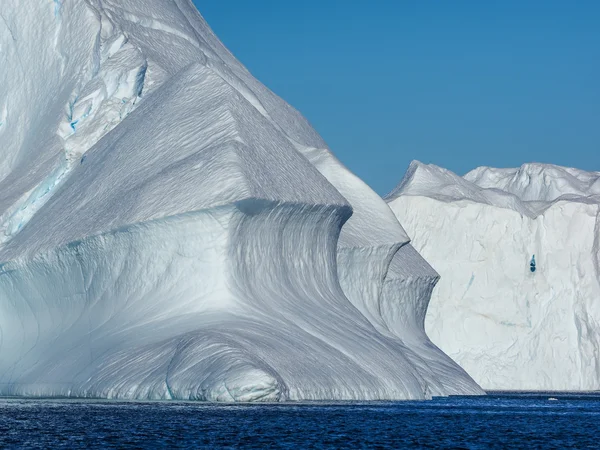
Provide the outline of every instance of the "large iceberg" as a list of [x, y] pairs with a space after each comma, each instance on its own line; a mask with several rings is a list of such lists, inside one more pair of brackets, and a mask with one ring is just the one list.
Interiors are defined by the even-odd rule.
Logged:
[[221, 44], [189, 0], [31, 0], [25, 9], [19, 0], [4, 0], [0, 8], [0, 289], [0, 395], [39, 396], [78, 396], [139, 399], [192, 399], [226, 401], [329, 399], [422, 399], [437, 395], [484, 393], [468, 374], [430, 342], [423, 329], [425, 310], [438, 276], [409, 243], [409, 238], [385, 202], [337, 160], [320, 137], [299, 113], [258, 82]]
[[543, 164], [526, 164], [516, 169], [477, 168], [463, 177], [436, 166], [413, 162], [401, 183], [387, 198], [388, 203], [414, 239], [412, 244], [441, 273], [441, 280], [434, 291], [426, 319], [426, 329], [432, 340], [469, 372], [480, 385], [488, 389], [547, 390], [599, 390], [600, 385], [600, 173]]

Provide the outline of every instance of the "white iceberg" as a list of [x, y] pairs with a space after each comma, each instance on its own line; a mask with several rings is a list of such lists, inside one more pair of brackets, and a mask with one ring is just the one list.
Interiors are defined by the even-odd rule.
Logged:
[[189, 0], [110, 0], [60, 1], [34, 0], [24, 9], [18, 0], [5, 0], [0, 7], [0, 46], [3, 60], [0, 75], [0, 334], [0, 395], [234, 401], [332, 399], [422, 399], [437, 395], [483, 393], [477, 384], [457, 365], [430, 343], [423, 329], [424, 312], [437, 275], [409, 245], [407, 235], [383, 200], [335, 159], [324, 142], [301, 115], [257, 81], [220, 43]]
[[439, 167], [413, 162], [401, 183], [387, 198], [389, 205], [414, 239], [412, 243], [442, 276], [434, 292], [426, 319], [426, 329], [433, 342], [460, 364], [483, 388], [507, 390], [598, 390], [600, 386], [600, 173], [543, 164], [526, 164], [517, 169], [478, 168], [462, 177]]

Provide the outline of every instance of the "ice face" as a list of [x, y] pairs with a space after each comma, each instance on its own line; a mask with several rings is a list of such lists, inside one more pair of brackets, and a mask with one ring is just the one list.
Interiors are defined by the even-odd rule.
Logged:
[[600, 320], [600, 280], [599, 259], [600, 220], [599, 173], [542, 164], [527, 164], [517, 169], [477, 168], [462, 178], [442, 168], [415, 162], [400, 185], [386, 200], [413, 237], [412, 245], [441, 273], [441, 279], [433, 293], [426, 321], [426, 329], [433, 342], [454, 359], [486, 389], [549, 390], [597, 390], [600, 386], [599, 324]]
[[0, 6], [0, 46], [7, 70], [0, 71], [1, 134], [0, 187], [0, 395], [259, 401], [318, 399], [409, 399], [457, 393], [482, 394], [480, 387], [467, 374], [429, 342], [423, 328], [423, 316], [437, 275], [409, 245], [406, 233], [384, 201], [340, 163], [299, 113], [257, 81], [220, 43], [189, 0], [90, 0], [83, 2], [34, 0], [26, 13], [16, 0], [8, 0]]

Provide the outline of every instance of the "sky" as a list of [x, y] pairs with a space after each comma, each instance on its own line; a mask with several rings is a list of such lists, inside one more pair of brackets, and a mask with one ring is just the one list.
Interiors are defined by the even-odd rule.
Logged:
[[356, 0], [195, 0], [197, 7], [224, 44], [262, 82], [301, 112], [314, 126], [342, 162], [381, 195], [388, 193], [401, 179], [411, 160], [440, 165], [461, 175], [478, 166], [516, 167], [526, 162], [542, 162], [600, 171], [600, 1], [509, 0], [501, 1]]

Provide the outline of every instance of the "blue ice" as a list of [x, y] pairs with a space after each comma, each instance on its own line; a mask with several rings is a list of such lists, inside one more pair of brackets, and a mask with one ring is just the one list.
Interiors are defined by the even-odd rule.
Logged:
[[61, 0], [53, 0], [54, 2], [54, 13], [55, 17], [59, 17], [60, 16], [61, 4]]
[[145, 77], [147, 69], [147, 65], [144, 65], [140, 70], [137, 75], [136, 78], [136, 93], [137, 97], [141, 97], [143, 91], [145, 79]]

